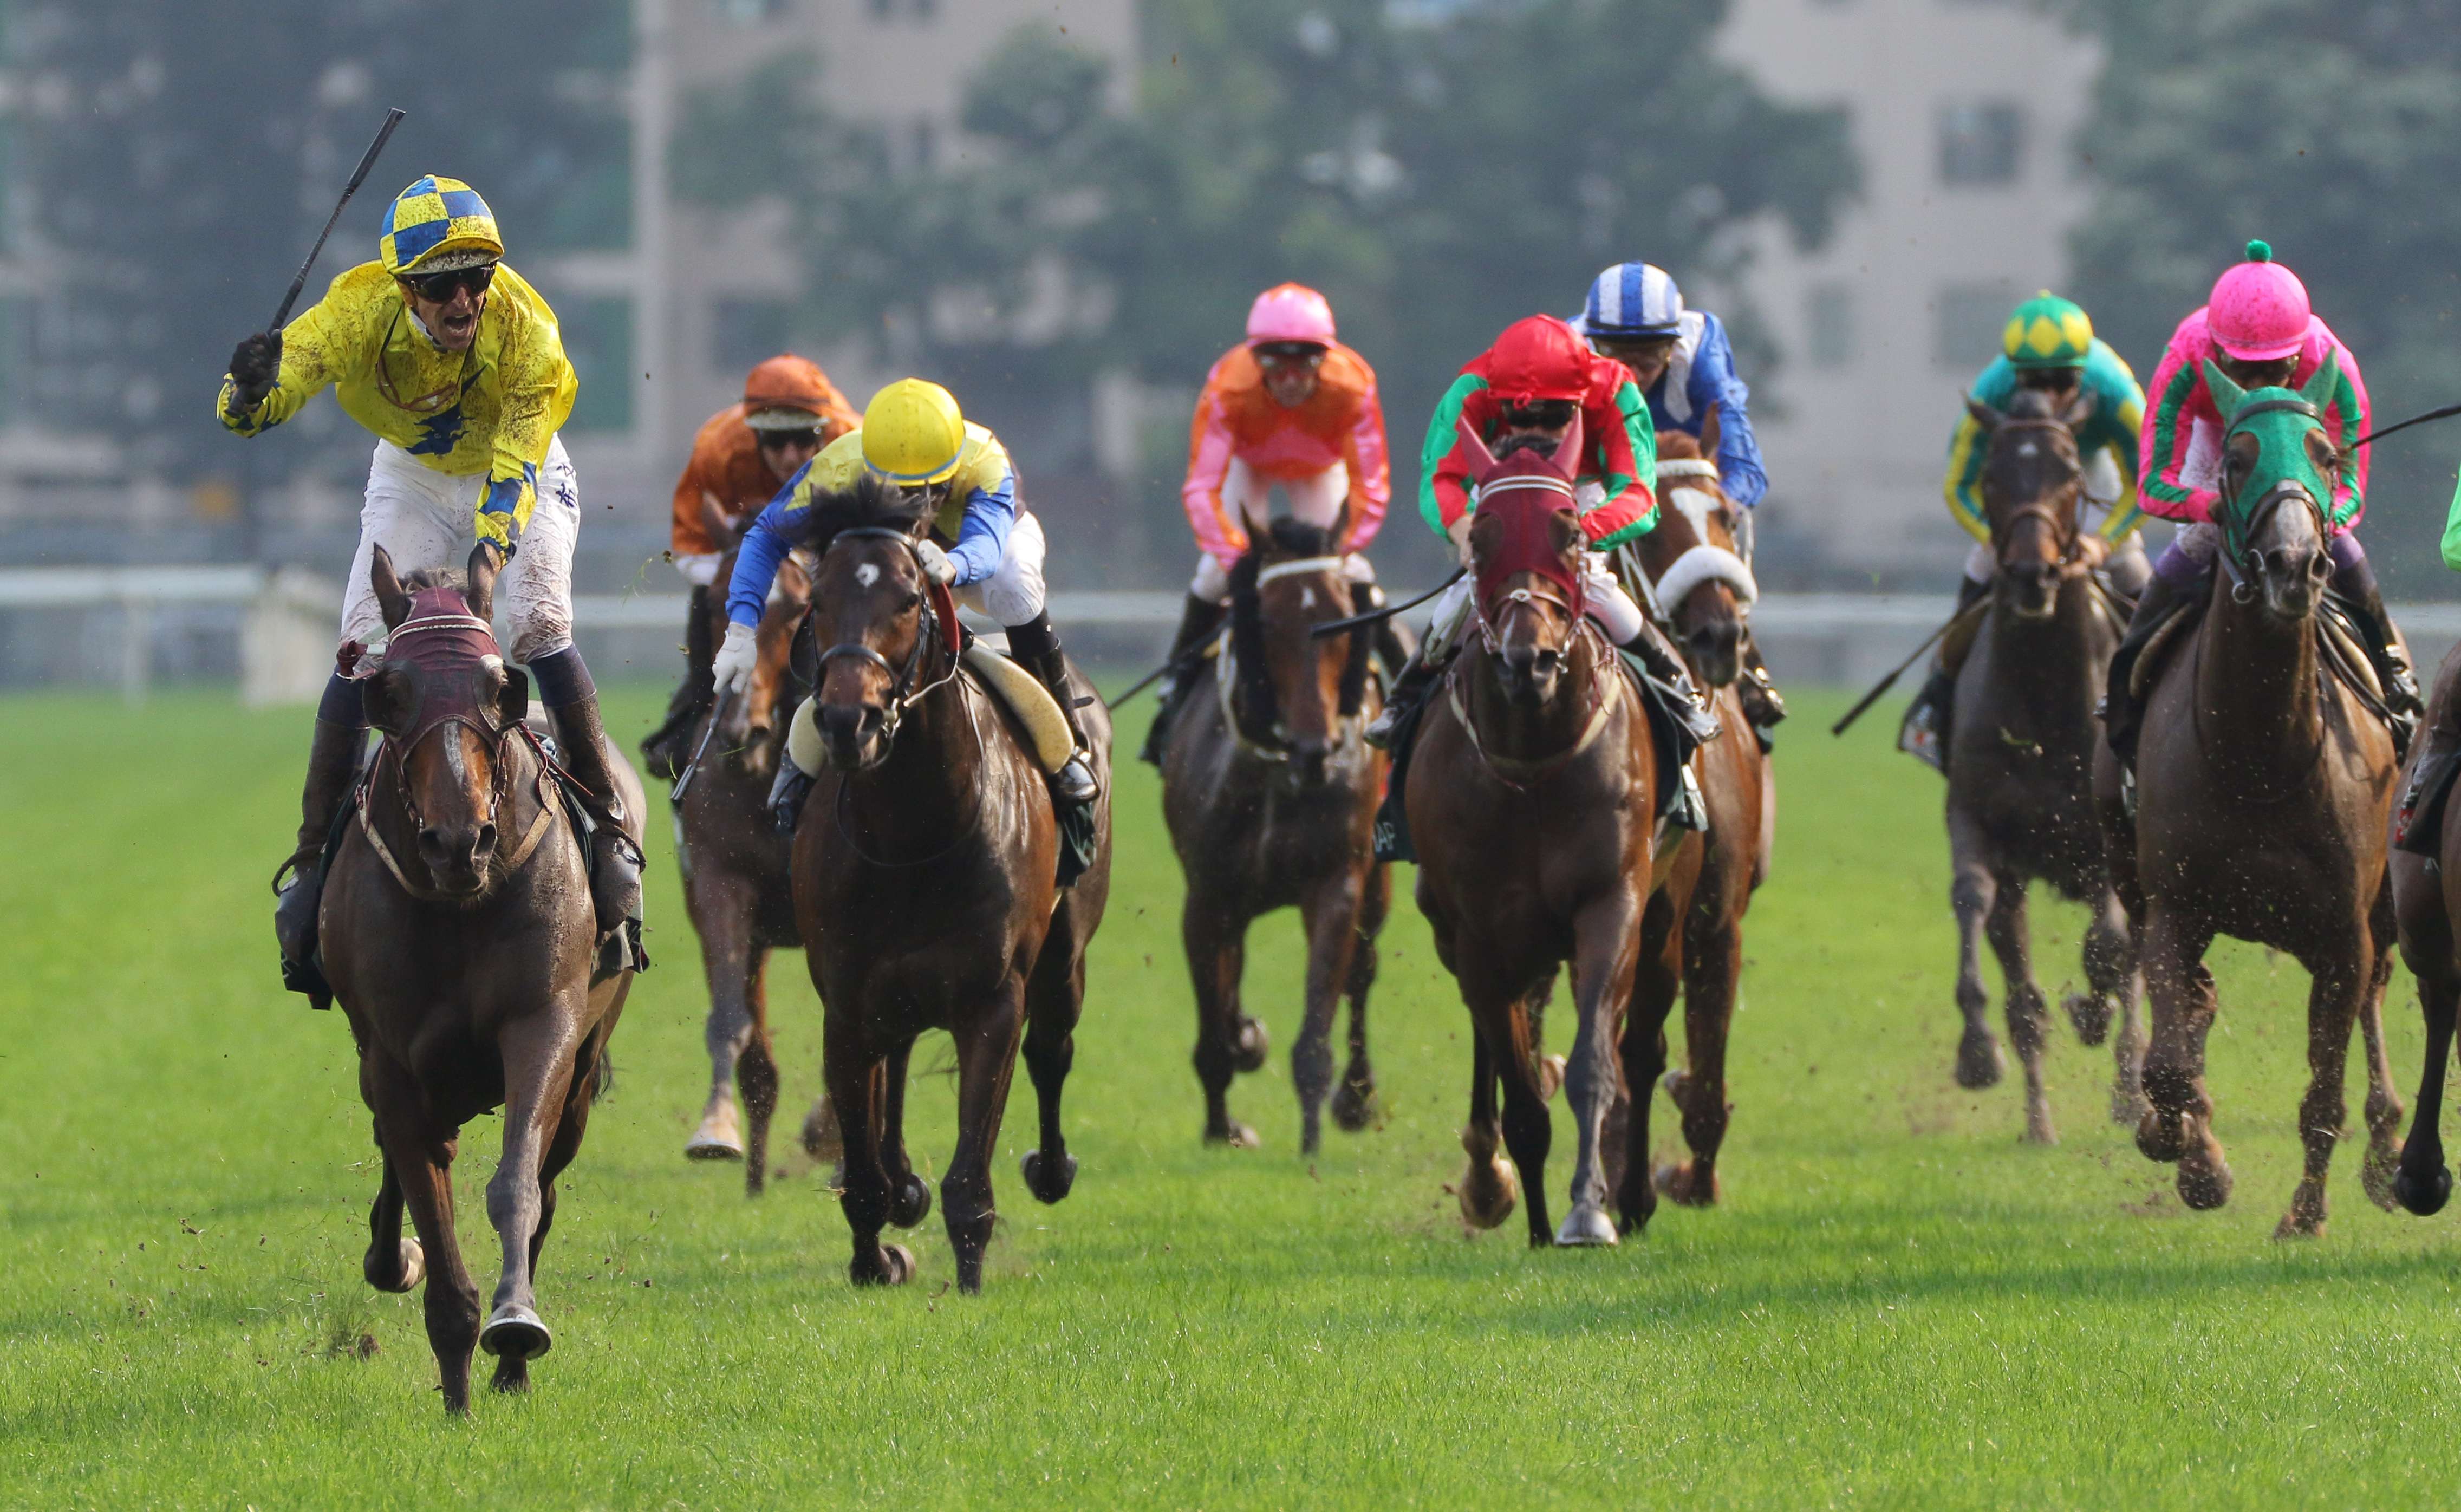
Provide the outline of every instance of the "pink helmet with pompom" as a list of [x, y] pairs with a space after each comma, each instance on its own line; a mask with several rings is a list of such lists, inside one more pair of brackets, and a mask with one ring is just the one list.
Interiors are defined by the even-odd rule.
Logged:
[[2301, 281], [2288, 269], [2273, 262], [2271, 247], [2260, 240], [2247, 243], [2247, 261], [2227, 269], [2215, 284], [2208, 304], [2208, 328], [2216, 344], [2232, 357], [2246, 361], [2270, 361], [2292, 355], [2301, 349], [2311, 321], [2310, 300]]
[[1302, 342], [1330, 347], [1335, 341], [1336, 326], [1329, 303], [1320, 292], [1295, 283], [1286, 283], [1264, 291], [1252, 303], [1246, 326], [1247, 344], [1252, 347], [1269, 343]]

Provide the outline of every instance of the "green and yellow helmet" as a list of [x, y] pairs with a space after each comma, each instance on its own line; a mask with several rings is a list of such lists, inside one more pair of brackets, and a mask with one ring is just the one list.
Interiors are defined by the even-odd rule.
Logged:
[[495, 219], [485, 202], [466, 182], [428, 174], [404, 188], [387, 208], [380, 239], [380, 259], [388, 271], [397, 275], [443, 271], [500, 260], [503, 252]]
[[2017, 306], [2003, 329], [2001, 340], [2002, 353], [2017, 370], [2081, 368], [2086, 360], [2094, 337], [2090, 321], [2081, 306], [2044, 290]]

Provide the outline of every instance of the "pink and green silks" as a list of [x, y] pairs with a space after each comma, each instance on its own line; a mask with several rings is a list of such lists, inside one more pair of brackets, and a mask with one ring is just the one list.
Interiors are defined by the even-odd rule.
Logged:
[[[2184, 522], [2208, 522], [2214, 519], [2224, 425], [2205, 378], [2204, 363], [2225, 356], [2208, 330], [2206, 310], [2200, 308], [2178, 325], [2148, 387], [2148, 410], [2140, 438], [2139, 502], [2148, 513]], [[2322, 367], [2327, 354], [2338, 354], [2338, 373], [2329, 401], [2322, 405], [2325, 432], [2341, 449], [2368, 429], [2369, 404], [2356, 357], [2319, 318], [2312, 317], [2288, 386], [2300, 389]], [[2329, 510], [2328, 530], [2337, 535], [2354, 529], [2364, 512], [2369, 449], [2362, 447], [2343, 474]]]

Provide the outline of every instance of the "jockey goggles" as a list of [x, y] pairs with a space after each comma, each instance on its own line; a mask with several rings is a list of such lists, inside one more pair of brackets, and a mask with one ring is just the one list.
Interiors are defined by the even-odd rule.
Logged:
[[791, 446], [818, 447], [821, 443], [821, 433], [818, 426], [795, 429], [755, 429], [754, 434], [759, 447], [763, 450], [782, 449]]
[[460, 288], [467, 287], [474, 296], [483, 295], [491, 285], [498, 264], [485, 263], [472, 266], [424, 274], [407, 273], [396, 275], [422, 301], [435, 304], [448, 304]]
[[1260, 365], [1271, 367], [1285, 366], [1301, 366], [1314, 367], [1321, 363], [1327, 352], [1327, 348], [1316, 343], [1290, 341], [1260, 344], [1252, 349]]

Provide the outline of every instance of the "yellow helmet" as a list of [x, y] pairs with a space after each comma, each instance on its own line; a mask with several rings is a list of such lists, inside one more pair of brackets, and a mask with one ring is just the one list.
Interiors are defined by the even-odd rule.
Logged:
[[967, 430], [957, 402], [945, 387], [910, 376], [881, 389], [867, 405], [861, 431], [863, 458], [869, 469], [907, 488], [936, 483], [950, 478], [958, 466]]

